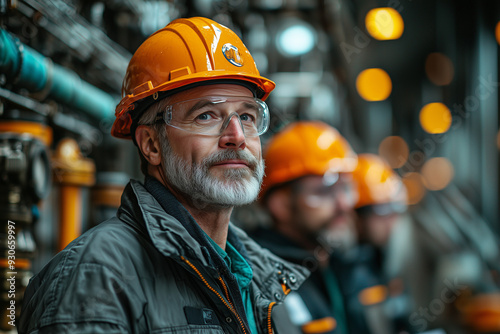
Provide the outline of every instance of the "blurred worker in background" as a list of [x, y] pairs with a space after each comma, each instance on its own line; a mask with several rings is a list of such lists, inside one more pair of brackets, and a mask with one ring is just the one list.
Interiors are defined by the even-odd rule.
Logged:
[[354, 179], [357, 186], [358, 198], [357, 202], [355, 206], [358, 218], [356, 223], [360, 243], [371, 245], [381, 257], [392, 233], [397, 224], [401, 219], [401, 215], [405, 213], [407, 209], [407, 198], [406, 189], [401, 179], [386, 162], [379, 156], [372, 154], [358, 154], [358, 164], [353, 174]]
[[273, 222], [270, 228], [260, 228], [251, 234], [254, 239], [279, 256], [298, 264], [305, 266], [313, 272], [297, 292], [291, 292], [285, 302], [294, 323], [305, 333], [367, 333], [362, 319], [351, 318], [345, 299], [344, 282], [338, 280], [335, 261], [356, 244], [356, 237], [354, 207], [357, 197], [352, 181], [351, 172], [356, 168], [357, 156], [349, 144], [335, 128], [318, 121], [303, 121], [290, 124], [274, 136], [266, 146], [264, 154], [266, 169], [260, 196], [260, 200], [272, 218]]
[[377, 288], [380, 292], [380, 298], [371, 308], [370, 313], [379, 306], [378, 315], [371, 316], [373, 323], [372, 327], [380, 328], [376, 332], [399, 333], [410, 332], [409, 319], [412, 305], [405, 288], [404, 283], [400, 277], [390, 277], [387, 272], [386, 253], [388, 249], [390, 240], [398, 226], [404, 219], [407, 209], [407, 194], [406, 189], [401, 179], [385, 160], [375, 154], [359, 154], [357, 167], [352, 174], [357, 188], [358, 198], [355, 206], [357, 215], [356, 228], [357, 226], [359, 244], [358, 251], [363, 254], [367, 269], [372, 277], [374, 283], [373, 292]]
[[[122, 88], [123, 98], [116, 109], [116, 119], [112, 129], [112, 136], [133, 140], [139, 150], [145, 182], [131, 181], [125, 189], [117, 216], [97, 226], [72, 242], [32, 279], [26, 293], [19, 326], [19, 333], [150, 333], [154, 332], [211, 333], [271, 333], [282, 326], [276, 314], [287, 290], [296, 289], [305, 278], [306, 270], [283, 260], [260, 247], [229, 221], [233, 207], [250, 203], [257, 197], [263, 173], [260, 136], [268, 129], [269, 110], [263, 101], [274, 88], [274, 83], [260, 75], [249, 52], [234, 32], [211, 20], [203, 18], [177, 19], [152, 35], [142, 44], [131, 59]], [[293, 333], [285, 328], [282, 333]]]

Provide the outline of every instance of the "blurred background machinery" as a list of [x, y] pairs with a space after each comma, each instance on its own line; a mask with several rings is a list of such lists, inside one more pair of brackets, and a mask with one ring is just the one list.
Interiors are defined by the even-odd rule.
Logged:
[[[254, 57], [261, 73], [278, 83], [268, 102], [272, 115], [271, 130], [262, 138], [264, 144], [271, 135], [293, 120], [320, 119], [334, 126], [349, 140], [356, 151], [380, 154], [403, 179], [409, 194], [408, 222], [400, 229], [392, 245], [395, 249], [390, 270], [396, 275], [408, 276], [406, 281], [415, 296], [411, 321], [421, 331], [442, 327], [450, 333], [471, 332], [500, 332], [498, 321], [477, 321], [499, 312], [498, 292], [499, 282], [498, 253], [499, 213], [499, 74], [500, 6], [499, 1], [404, 0], [120, 0], [0, 0], [0, 199], [1, 283], [8, 289], [8, 220], [16, 223], [16, 300], [18, 305], [28, 278], [42, 267], [58, 250], [83, 231], [115, 213], [122, 190], [129, 178], [142, 179], [135, 147], [109, 136], [123, 76], [132, 53], [149, 34], [181, 16], [207, 16], [235, 30], [242, 38]], [[237, 223], [250, 227], [261, 220], [252, 206], [235, 210], [234, 216]], [[11, 331], [4, 313], [11, 298], [2, 292], [0, 302], [1, 329]], [[455, 282], [455, 298], [441, 299], [443, 289], [450, 289], [450, 282]]]

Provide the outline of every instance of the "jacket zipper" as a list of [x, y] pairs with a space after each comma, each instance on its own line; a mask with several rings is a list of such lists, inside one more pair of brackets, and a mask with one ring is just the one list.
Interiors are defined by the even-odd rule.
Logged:
[[268, 317], [267, 322], [268, 330], [268, 334], [273, 334], [272, 324], [271, 319], [271, 313], [273, 306], [277, 303], [275, 302], [271, 302], [268, 307]]
[[[199, 270], [188, 260], [182, 256], [181, 255], [181, 260], [182, 260], [188, 264], [198, 275], [209, 289], [210, 290], [217, 295], [227, 308], [233, 312], [237, 318], [242, 329], [245, 334], [247, 333], [244, 326], [243, 322], [239, 315], [237, 313], [234, 307], [229, 298], [229, 296], [226, 285], [220, 276], [219, 279], [221, 282], [223, 286], [227, 299], [227, 301], [209, 284]], [[270, 317], [269, 319], [269, 324], [270, 322]]]
[[[268, 316], [267, 320], [268, 334], [273, 334], [273, 332], [274, 332], [272, 328], [271, 315], [272, 308], [276, 305], [276, 302], [271, 302], [268, 307]], [[291, 289], [286, 286], [286, 284], [282, 283], [281, 282], [281, 286], [285, 296], [289, 294], [291, 290]]]
[[231, 301], [229, 297], [228, 289], [224, 281], [220, 275], [218, 278], [218, 279], [221, 283], [222, 287], [223, 287], [226, 298], [232, 308], [234, 309], [234, 306]]

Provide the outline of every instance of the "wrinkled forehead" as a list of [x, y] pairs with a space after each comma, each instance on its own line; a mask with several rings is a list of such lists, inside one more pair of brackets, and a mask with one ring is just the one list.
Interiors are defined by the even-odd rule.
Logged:
[[203, 97], [218, 96], [244, 96], [253, 97], [253, 94], [251, 90], [243, 86], [235, 84], [217, 84], [213, 85], [206, 85], [193, 88], [180, 92], [169, 97], [169, 102], [174, 103], [194, 99]]

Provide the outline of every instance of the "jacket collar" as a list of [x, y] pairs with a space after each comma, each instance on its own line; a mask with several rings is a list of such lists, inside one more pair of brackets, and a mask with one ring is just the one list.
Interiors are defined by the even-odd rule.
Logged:
[[[131, 225], [139, 224], [144, 226], [154, 246], [166, 257], [177, 258], [181, 256], [201, 262], [204, 267], [216, 269], [219, 265], [216, 260], [217, 256], [223, 264], [223, 260], [218, 255], [214, 256], [210, 250], [212, 248], [201, 229], [189, 213], [167, 189], [157, 181], [153, 180], [146, 180], [146, 187], [136, 180], [131, 180], [124, 191], [122, 198], [122, 204], [118, 212], [119, 217]], [[230, 223], [228, 234], [228, 241], [248, 260], [254, 273], [254, 281], [263, 289], [275, 290], [277, 286], [281, 289], [280, 283], [268, 284], [275, 281], [276, 274], [289, 285], [292, 290], [298, 288], [309, 274], [305, 268], [287, 262], [276, 256], [267, 250], [262, 248], [250, 238], [244, 231]], [[163, 188], [159, 197], [157, 192], [161, 192], [159, 186]]]
[[[194, 225], [196, 223], [189, 213], [167, 189], [157, 181], [150, 180], [145, 182], [152, 184], [152, 192], [147, 189], [143, 184], [135, 180], [131, 180], [124, 191], [122, 198], [122, 204], [118, 213], [126, 212], [131, 216], [126, 223], [140, 225], [147, 231], [152, 243], [160, 253], [169, 258], [178, 258], [181, 256], [191, 259], [196, 259], [202, 263], [205, 267], [214, 267], [213, 263], [204, 242], [200, 244], [199, 240], [204, 240], [205, 236], [196, 229]], [[160, 190], [159, 186], [164, 188]], [[157, 200], [159, 199], [163, 205]], [[184, 225], [187, 224], [188, 228]]]
[[[259, 285], [264, 292], [270, 292], [273, 296], [277, 290], [282, 292], [283, 288], [281, 284], [292, 290], [296, 290], [310, 274], [306, 268], [289, 262], [279, 257], [272, 253], [267, 249], [263, 248], [252, 239], [242, 229], [233, 226], [233, 230], [243, 244], [249, 255], [254, 273], [255, 282]], [[278, 275], [279, 281], [275, 280]]]

